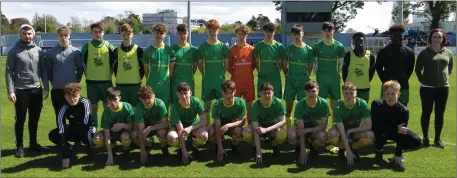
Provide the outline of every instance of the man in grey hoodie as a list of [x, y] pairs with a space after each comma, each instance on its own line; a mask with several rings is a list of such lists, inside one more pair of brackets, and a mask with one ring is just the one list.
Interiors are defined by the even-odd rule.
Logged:
[[[51, 98], [55, 113], [56, 119], [62, 106], [68, 102], [66, 102], [63, 89], [66, 84], [71, 83], [80, 83], [84, 70], [81, 60], [81, 53], [79, 49], [71, 45], [70, 46], [70, 41], [71, 29], [66, 26], [62, 26], [57, 29], [57, 38], [60, 43], [46, 52], [46, 58], [45, 63], [47, 70], [47, 75], [52, 86], [51, 94]], [[55, 123], [57, 124], [57, 118]]]
[[[48, 98], [48, 80], [42, 52], [40, 47], [36, 46], [33, 41], [33, 39], [35, 32], [32, 26], [25, 24], [20, 27], [20, 36], [21, 38], [16, 44], [8, 53], [5, 74], [5, 78], [8, 94], [8, 99], [14, 103], [15, 107], [15, 121], [14, 130], [16, 141], [16, 157], [22, 157], [25, 155], [23, 147], [23, 130], [27, 109], [29, 113], [29, 121], [28, 121], [30, 144], [28, 149], [40, 152], [48, 151], [49, 149], [38, 144], [37, 141], [37, 132], [38, 124], [44, 99]], [[40, 77], [44, 85], [44, 89], [41, 88]]]

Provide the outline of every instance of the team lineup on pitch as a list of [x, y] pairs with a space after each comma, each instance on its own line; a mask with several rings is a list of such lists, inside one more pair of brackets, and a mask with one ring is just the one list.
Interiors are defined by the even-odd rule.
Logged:
[[[62, 169], [69, 168], [78, 148], [84, 147], [85, 153], [92, 158], [97, 147], [106, 150], [106, 165], [116, 164], [116, 151], [128, 156], [135, 149], [141, 150], [138, 159], [141, 164], [147, 164], [151, 149], [159, 148], [164, 157], [172, 156], [168, 150], [175, 147], [181, 162], [188, 164], [205, 154], [214, 155], [214, 159], [221, 162], [229, 157], [224, 146], [230, 145], [231, 153], [248, 152], [257, 164], [265, 162], [262, 146], [271, 145], [273, 156], [269, 159], [281, 159], [281, 147], [287, 143], [295, 147], [292, 162], [300, 167], [318, 159], [323, 153], [336, 152], [335, 160], [352, 167], [363, 164], [359, 150], [374, 144], [375, 162], [380, 165], [389, 165], [395, 170], [404, 171], [404, 151], [412, 151], [433, 145], [439, 148], [446, 147], [441, 140], [445, 108], [450, 91], [449, 78], [453, 68], [453, 53], [444, 47], [445, 35], [440, 29], [432, 30], [429, 39], [430, 46], [422, 51], [416, 59], [413, 51], [402, 44], [404, 25], [393, 25], [389, 30], [392, 43], [380, 50], [376, 56], [364, 48], [365, 34], [356, 32], [353, 36], [354, 49], [346, 53], [342, 44], [333, 39], [334, 25], [326, 21], [322, 27], [323, 40], [309, 46], [303, 42], [303, 27], [297, 24], [291, 28], [294, 43], [286, 47], [273, 39], [275, 29], [273, 24], [266, 24], [263, 28], [265, 39], [254, 46], [245, 43], [249, 28], [241, 26], [236, 29], [237, 44], [230, 49], [217, 39], [220, 24], [214, 18], [207, 23], [208, 40], [197, 48], [187, 42], [188, 28], [183, 23], [177, 26], [179, 42], [171, 47], [163, 43], [167, 29], [164, 24], [156, 24], [153, 29], [154, 43], [145, 50], [132, 43], [133, 34], [130, 25], [124, 24], [121, 28], [122, 43], [118, 48], [103, 40], [103, 25], [98, 23], [91, 25], [91, 33], [94, 39], [78, 50], [67, 43], [72, 32], [64, 25], [57, 30], [59, 45], [43, 54], [32, 42], [34, 31], [30, 25], [21, 25], [21, 39], [8, 54], [5, 73], [9, 100], [15, 103], [15, 130], [16, 157], [24, 157], [23, 132], [27, 111], [29, 116], [28, 126], [30, 138], [29, 150], [41, 153], [50, 152], [49, 148], [40, 145], [37, 140], [37, 132], [43, 100], [50, 95], [54, 109], [56, 128], [48, 133], [49, 140], [56, 145]], [[420, 90], [422, 108], [421, 125], [422, 130], [409, 130], [410, 112], [408, 108], [410, 91], [409, 78], [415, 72], [421, 85]], [[382, 83], [381, 92], [370, 104], [370, 84], [376, 72]], [[396, 144], [393, 158], [383, 159], [384, 147], [389, 139]], [[428, 130], [433, 107], [435, 115], [433, 139], [429, 139]], [[84, 74], [87, 96], [82, 96], [81, 84]], [[244, 142], [251, 146], [251, 150], [240, 149], [238, 142]], [[195, 97], [196, 84], [201, 84], [201, 98]], [[202, 75], [202, 82], [193, 80], [197, 69]], [[254, 71], [257, 71], [257, 83], [254, 85]], [[310, 80], [311, 73], [315, 73], [316, 81]], [[207, 151], [199, 150], [206, 145], [210, 145]], [[226, 72], [232, 76], [230, 80], [225, 79]], [[99, 101], [104, 104], [104, 108], [98, 108]], [[159, 142], [158, 146], [154, 144], [154, 136]], [[99, 109], [103, 110], [101, 117], [97, 114]], [[147, 81], [143, 87], [143, 78]]]

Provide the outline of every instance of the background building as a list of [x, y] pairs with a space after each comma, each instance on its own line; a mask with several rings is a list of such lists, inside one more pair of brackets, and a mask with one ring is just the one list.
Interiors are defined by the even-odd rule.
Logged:
[[152, 28], [155, 24], [159, 23], [163, 23], [167, 24], [168, 32], [170, 34], [176, 34], [176, 26], [179, 24], [183, 23], [183, 19], [182, 17], [178, 17], [178, 13], [176, 10], [168, 9], [164, 9], [166, 10], [161, 10], [157, 13], [144, 13], [142, 16], [143, 24], [145, 28]]
[[320, 1], [316, 2], [308, 1], [282, 1], [281, 20], [281, 24], [283, 31], [283, 43], [290, 44], [287, 42], [292, 40], [292, 35], [290, 30], [294, 24], [300, 24], [303, 26], [304, 34], [304, 42], [309, 44], [313, 44], [321, 38], [321, 34], [323, 22], [331, 20], [331, 10], [333, 3], [332, 1]]
[[[406, 25], [407, 30], [411, 30], [420, 31], [427, 33], [427, 35], [430, 30], [430, 22], [427, 18], [423, 17], [420, 17], [416, 15], [413, 15], [412, 21], [413, 22]], [[440, 28], [442, 28], [446, 33], [450, 32], [455, 34], [457, 29], [456, 22], [454, 21], [441, 21], [440, 24]]]

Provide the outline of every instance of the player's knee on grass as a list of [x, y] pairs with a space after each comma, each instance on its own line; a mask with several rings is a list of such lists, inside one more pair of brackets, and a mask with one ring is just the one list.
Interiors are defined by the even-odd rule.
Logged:
[[120, 141], [122, 145], [124, 148], [128, 148], [131, 144], [132, 140], [130, 134], [130, 132], [126, 131], [125, 131], [121, 134], [120, 139]]
[[281, 128], [276, 131], [275, 132], [277, 133], [272, 133], [272, 135], [276, 135], [273, 137], [275, 137], [272, 143], [273, 146], [277, 146], [285, 142], [287, 138], [287, 130], [285, 128]]
[[57, 128], [52, 130], [51, 130], [48, 135], [49, 140], [53, 143], [57, 145], [59, 144], [59, 142], [60, 138], [59, 140], [60, 135], [58, 134], [58, 130]]
[[104, 139], [105, 137], [103, 131], [98, 131], [100, 132], [95, 133], [92, 140], [95, 146], [98, 147], [103, 147], [105, 144]]
[[253, 130], [252, 125], [248, 125], [248, 126], [244, 128], [242, 133], [243, 137], [243, 141], [247, 142], [249, 144], [253, 144]]
[[329, 143], [335, 146], [339, 146], [340, 142], [340, 135], [338, 131], [335, 126], [331, 128], [328, 132], [328, 139]]
[[177, 132], [173, 130], [174, 131], [170, 131], [167, 136], [168, 144], [173, 147], [179, 147], [180, 143], [179, 142], [179, 137]]
[[294, 126], [290, 128], [288, 132], [288, 137], [287, 135], [288, 142], [289, 144], [296, 145], [298, 142], [298, 137], [296, 131], [296, 126], [295, 128]]
[[324, 131], [319, 131], [314, 134], [312, 139], [313, 139], [312, 143], [313, 147], [317, 148], [318, 147], [325, 147], [325, 146], [327, 142], [328, 137], [326, 132]]

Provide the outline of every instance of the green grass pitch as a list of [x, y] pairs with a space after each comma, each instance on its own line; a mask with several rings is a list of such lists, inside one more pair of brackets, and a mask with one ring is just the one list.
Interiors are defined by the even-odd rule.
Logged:
[[[0, 69], [1, 105], [1, 173], [6, 177], [52, 177], [56, 176], [75, 177], [110, 177], [114, 176], [131, 177], [211, 177], [231, 176], [260, 177], [322, 177], [326, 176], [379, 177], [452, 177], [456, 176], [456, 112], [455, 69], [450, 79], [451, 87], [445, 115], [444, 127], [442, 133], [442, 139], [445, 143], [446, 148], [442, 150], [434, 147], [404, 153], [406, 172], [396, 172], [387, 167], [374, 164], [374, 147], [371, 146], [361, 150], [361, 160], [353, 170], [347, 170], [345, 164], [338, 162], [336, 155], [327, 153], [321, 155], [316, 159], [310, 160], [307, 166], [299, 169], [294, 163], [293, 148], [285, 143], [280, 157], [273, 157], [269, 148], [264, 148], [264, 164], [259, 166], [250, 157], [251, 147], [244, 143], [240, 143], [240, 155], [233, 155], [228, 151], [229, 156], [223, 164], [215, 163], [216, 155], [212, 149], [214, 143], [207, 143], [202, 152], [202, 158], [187, 165], [183, 165], [180, 160], [175, 154], [175, 148], [170, 148], [171, 156], [164, 158], [158, 150], [152, 150], [148, 165], [140, 167], [139, 158], [139, 150], [134, 150], [129, 157], [115, 156], [115, 166], [105, 167], [106, 153], [98, 152], [93, 163], [88, 160], [83, 150], [77, 155], [78, 159], [71, 161], [71, 168], [67, 170], [60, 170], [59, 158], [55, 152], [39, 155], [31, 152], [21, 159], [15, 158], [14, 132], [13, 128], [14, 120], [14, 106], [7, 98], [4, 74], [6, 57], [1, 57]], [[419, 83], [414, 73], [410, 80], [410, 121], [409, 128], [422, 136], [420, 125], [421, 108], [419, 94]], [[38, 135], [38, 140], [40, 144], [56, 149], [48, 139], [48, 132], [56, 126], [50, 97], [44, 103], [39, 124]], [[370, 99], [378, 98], [381, 84], [376, 74], [371, 84]], [[385, 159], [393, 155], [394, 143], [385, 146]], [[201, 75], [197, 72], [196, 77], [196, 95], [200, 98]], [[430, 129], [430, 138], [434, 137], [433, 114]], [[24, 145], [28, 147], [28, 132], [24, 131]], [[83, 90], [81, 95], [86, 97], [85, 82], [82, 82]], [[98, 109], [99, 116], [101, 116], [102, 109]], [[27, 123], [24, 130], [28, 130]]]

